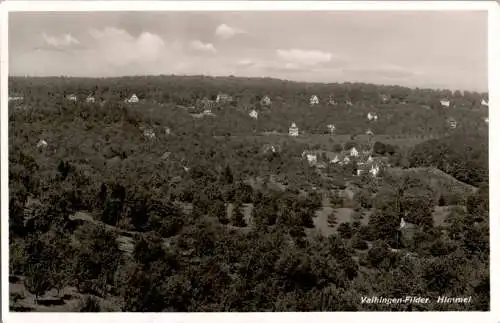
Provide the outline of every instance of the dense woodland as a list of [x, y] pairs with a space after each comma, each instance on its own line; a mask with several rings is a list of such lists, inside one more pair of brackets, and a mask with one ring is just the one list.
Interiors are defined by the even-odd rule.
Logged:
[[[431, 90], [361, 84], [305, 84], [269, 79], [259, 79], [161, 76], [107, 79], [44, 78], [10, 78], [9, 91], [25, 98], [9, 105], [9, 205], [11, 300], [12, 310], [48, 310], [41, 304], [52, 293], [67, 301], [52, 310], [79, 311], [314, 311], [489, 310], [489, 218], [487, 109], [479, 104], [488, 94]], [[356, 162], [340, 166], [329, 163], [321, 170], [300, 157], [304, 150], [324, 151], [320, 159], [328, 160], [327, 154], [344, 152], [354, 146], [390, 161], [376, 179], [368, 175], [356, 176]], [[416, 295], [426, 297], [472, 295], [471, 304], [360, 304], [361, 297], [374, 295], [389, 297]], [[220, 92], [231, 94], [235, 100], [216, 106], [211, 117], [195, 117], [203, 97], [213, 98]], [[286, 135], [291, 121], [301, 128], [301, 136], [294, 138]], [[323, 101], [317, 106], [309, 107], [308, 98], [315, 93]], [[455, 105], [447, 110], [438, 103], [445, 96]], [[135, 105], [123, 102], [134, 93], [142, 100]], [[274, 101], [267, 107], [258, 103], [266, 94]], [[366, 119], [367, 112], [376, 112], [380, 118], [375, 122]], [[453, 116], [458, 126], [451, 130], [445, 121]], [[248, 117], [250, 108], [259, 110], [258, 120]], [[327, 235], [319, 223], [320, 217], [327, 218]], [[78, 102], [67, 101], [66, 94], [78, 94]], [[334, 106], [325, 102], [332, 95], [340, 103]], [[336, 125], [336, 133], [329, 134], [326, 124]], [[96, 97], [96, 103], [85, 103], [88, 94]], [[154, 138], [143, 135], [146, 128], [155, 133]], [[381, 94], [391, 96], [390, 102], [381, 102]], [[401, 217], [410, 225], [400, 230]], [[354, 103], [351, 107], [342, 103], [346, 97]], [[363, 135], [368, 127], [375, 135]]]

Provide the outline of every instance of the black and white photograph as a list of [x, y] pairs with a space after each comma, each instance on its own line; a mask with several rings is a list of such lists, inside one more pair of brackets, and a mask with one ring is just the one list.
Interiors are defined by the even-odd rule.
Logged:
[[490, 289], [488, 10], [401, 10], [350, 10], [346, 9], [308, 10], [305, 3], [303, 10], [222, 10], [204, 9], [197, 10], [15, 11], [8, 14], [8, 174], [8, 227], [8, 311], [12, 312], [490, 312]]

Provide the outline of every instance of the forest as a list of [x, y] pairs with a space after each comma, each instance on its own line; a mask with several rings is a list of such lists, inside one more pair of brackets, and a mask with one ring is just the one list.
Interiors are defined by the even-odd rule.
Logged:
[[[457, 92], [352, 83], [336, 84], [308, 84], [269, 79], [160, 76], [100, 79], [60, 78], [9, 78], [9, 93], [24, 99], [9, 103], [9, 242], [10, 304], [13, 311], [143, 312], [264, 311], [488, 311], [490, 306], [489, 267], [489, 197], [487, 108], [480, 106], [485, 93]], [[361, 304], [361, 298], [374, 295], [393, 297], [416, 295], [427, 297], [472, 295], [470, 304]], [[331, 156], [344, 154], [354, 147], [385, 163], [377, 176], [356, 172], [362, 168], [361, 156], [341, 165], [331, 162]], [[199, 117], [204, 97], [214, 101], [218, 93], [229, 93], [234, 100], [213, 105], [212, 116]], [[288, 137], [288, 128], [293, 121], [301, 130], [299, 137]], [[313, 164], [303, 157], [303, 151], [315, 151], [319, 163]], [[320, 104], [311, 107], [307, 101], [313, 93], [320, 98]], [[446, 109], [438, 103], [445, 96], [455, 105]], [[138, 103], [123, 102], [134, 93], [141, 99]], [[247, 114], [252, 108], [260, 112], [257, 120]], [[458, 126], [451, 129], [446, 121], [453, 116]], [[369, 112], [378, 113], [378, 121], [366, 119]], [[260, 104], [264, 95], [273, 99], [270, 105]], [[327, 104], [328, 97], [336, 98], [337, 105]], [[77, 101], [67, 100], [68, 94], [76, 94]], [[327, 124], [335, 124], [335, 132], [328, 131]], [[343, 103], [346, 98], [352, 101], [352, 107]], [[90, 94], [96, 102], [85, 101]]]

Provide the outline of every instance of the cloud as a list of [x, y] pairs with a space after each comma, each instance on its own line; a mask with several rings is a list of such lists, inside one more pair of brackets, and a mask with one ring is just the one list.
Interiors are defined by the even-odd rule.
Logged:
[[145, 31], [136, 37], [133, 36], [125, 30], [113, 27], [107, 27], [101, 30], [93, 29], [88, 32], [96, 43], [95, 49], [102, 58], [112, 65], [117, 66], [123, 66], [131, 64], [138, 64], [157, 61], [162, 56], [166, 45], [160, 36]]
[[70, 34], [66, 34], [59, 36], [54, 36], [48, 35], [44, 32], [42, 35], [43, 40], [46, 45], [60, 49], [65, 48], [71, 47], [73, 45], [79, 45], [80, 43], [79, 41]]
[[225, 24], [221, 24], [216, 28], [215, 33], [216, 36], [223, 39], [228, 39], [240, 34], [244, 34], [246, 32], [242, 30], [235, 27], [231, 27], [231, 26]]
[[281, 49], [276, 50], [276, 55], [282, 60], [287, 61], [286, 65], [294, 69], [299, 68], [302, 66], [313, 66], [328, 63], [333, 60], [333, 55], [330, 53], [317, 50], [312, 50], [290, 49], [287, 50]]
[[253, 60], [249, 59], [241, 59], [235, 63], [236, 66], [243, 67], [248, 67], [255, 66], [256, 64]]
[[213, 44], [209, 43], [203, 43], [203, 42], [199, 40], [195, 40], [190, 42], [190, 48], [196, 51], [215, 54], [217, 51]]

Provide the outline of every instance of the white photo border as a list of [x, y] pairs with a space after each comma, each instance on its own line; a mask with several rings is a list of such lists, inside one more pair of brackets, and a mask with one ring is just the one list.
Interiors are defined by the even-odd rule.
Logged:
[[383, 312], [281, 313], [120, 313], [23, 313], [9, 312], [8, 254], [9, 250], [8, 237], [8, 115], [8, 14], [13, 12], [136, 11], [325, 11], [329, 10], [372, 11], [458, 11], [481, 10], [488, 11], [488, 67], [489, 101], [491, 107], [500, 106], [500, 4], [495, 1], [298, 1], [208, 1], [5, 1], [0, 4], [0, 33], [1, 37], [0, 70], [0, 100], [1, 104], [0, 121], [1, 211], [2, 221], [1, 230], [2, 253], [2, 320], [9, 323], [18, 322], [54, 323], [61, 322], [129, 322], [133, 323], [146, 322], [216, 322], [220, 323], [273, 322], [350, 322], [363, 321], [372, 323], [381, 322], [432, 322], [444, 320], [451, 322], [500, 322], [500, 278], [494, 272], [500, 273], [499, 251], [500, 243], [498, 235], [499, 219], [494, 210], [500, 210], [500, 199], [491, 198], [496, 191], [500, 192], [500, 182], [494, 180], [500, 178], [500, 174], [497, 165], [499, 153], [500, 132], [496, 126], [500, 124], [500, 113], [493, 109], [489, 109], [490, 219], [490, 263], [491, 291], [490, 312]]

